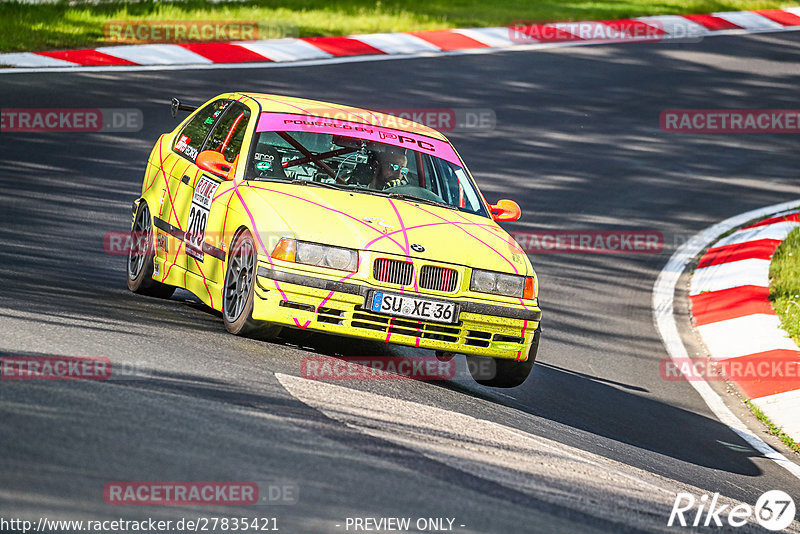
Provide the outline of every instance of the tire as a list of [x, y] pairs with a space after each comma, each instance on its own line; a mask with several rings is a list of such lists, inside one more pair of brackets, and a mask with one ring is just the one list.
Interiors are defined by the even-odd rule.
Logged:
[[279, 336], [282, 326], [252, 319], [254, 303], [254, 292], [257, 262], [256, 247], [250, 232], [245, 229], [237, 234], [232, 241], [229, 251], [223, 290], [223, 307], [222, 314], [226, 330], [232, 334], [263, 339], [272, 339]]
[[143, 200], [138, 206], [132, 229], [135, 244], [131, 248], [128, 255], [126, 270], [127, 274], [127, 283], [130, 290], [139, 294], [168, 299], [174, 292], [176, 288], [157, 281], [152, 278], [154, 269], [153, 262], [154, 254], [152, 220], [147, 203]]
[[467, 364], [473, 378], [477, 383], [488, 387], [501, 388], [511, 388], [523, 384], [530, 374], [534, 365], [538, 350], [541, 328], [537, 328], [534, 334], [533, 342], [530, 348], [527, 360], [520, 361], [498, 358], [493, 358], [495, 365], [495, 370], [492, 377], [484, 376], [481, 364], [488, 358], [477, 356], [467, 355]]

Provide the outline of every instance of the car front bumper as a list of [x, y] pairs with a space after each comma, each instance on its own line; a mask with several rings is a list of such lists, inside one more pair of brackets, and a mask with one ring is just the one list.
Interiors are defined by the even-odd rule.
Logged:
[[526, 360], [541, 319], [541, 310], [537, 307], [513, 307], [463, 299], [443, 299], [437, 296], [437, 300], [448, 300], [458, 303], [460, 311], [457, 324], [446, 324], [378, 314], [367, 309], [366, 304], [371, 290], [392, 291], [360, 282], [337, 281], [273, 269], [259, 264], [256, 280], [253, 318], [292, 327], [441, 351], [509, 359]]

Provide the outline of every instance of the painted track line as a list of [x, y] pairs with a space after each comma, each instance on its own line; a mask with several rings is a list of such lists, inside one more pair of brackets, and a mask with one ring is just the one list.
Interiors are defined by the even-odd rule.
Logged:
[[[674, 295], [679, 279], [689, 263], [702, 252], [720, 235], [759, 217], [764, 217], [799, 206], [800, 199], [753, 210], [730, 218], [716, 224], [696, 234], [676, 250], [660, 273], [654, 285], [652, 304], [654, 322], [670, 357], [677, 365], [689, 358], [688, 353], [681, 339], [674, 315]], [[756, 450], [800, 479], [800, 466], [789, 460], [752, 432], [724, 403], [721, 397], [703, 380], [689, 380], [688, 383], [694, 387], [704, 401], [718, 419], [741, 437]]]

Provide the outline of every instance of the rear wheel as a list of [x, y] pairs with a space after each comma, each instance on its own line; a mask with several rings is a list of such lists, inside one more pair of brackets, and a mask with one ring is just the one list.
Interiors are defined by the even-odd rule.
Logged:
[[175, 292], [175, 287], [158, 282], [152, 278], [154, 269], [154, 255], [152, 221], [147, 203], [143, 200], [138, 207], [131, 233], [133, 242], [130, 249], [127, 262], [127, 283], [130, 290], [136, 293], [163, 298], [168, 298]]
[[224, 284], [223, 297], [223, 319], [227, 330], [233, 334], [266, 339], [277, 337], [281, 330], [281, 326], [254, 320], [252, 316], [254, 301], [254, 290], [256, 274], [257, 258], [256, 248], [252, 236], [248, 230], [243, 230], [234, 239], [230, 249]]
[[538, 349], [541, 328], [537, 328], [534, 334], [533, 342], [530, 348], [527, 360], [523, 361], [517, 361], [509, 359], [493, 358], [495, 366], [494, 370], [489, 369], [484, 365], [489, 358], [477, 356], [467, 355], [467, 364], [471, 374], [476, 382], [484, 386], [500, 388], [509, 388], [521, 385], [527, 378], [533, 368]]

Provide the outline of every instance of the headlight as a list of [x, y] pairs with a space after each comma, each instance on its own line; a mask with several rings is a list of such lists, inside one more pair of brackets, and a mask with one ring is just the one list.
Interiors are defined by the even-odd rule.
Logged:
[[496, 286], [496, 278], [495, 274], [487, 271], [473, 270], [471, 279], [470, 290], [485, 293], [493, 293]]
[[356, 251], [342, 248], [330, 247], [326, 247], [327, 249], [325, 255], [325, 265], [334, 269], [350, 271], [356, 271], [357, 269], [358, 256]]
[[305, 264], [334, 269], [355, 272], [358, 266], [358, 252], [355, 250], [303, 242], [297, 242], [296, 262]]
[[298, 243], [296, 259], [296, 262], [313, 265], [323, 265], [325, 257], [325, 247], [320, 245], [309, 243], [304, 243]]
[[526, 285], [532, 285], [527, 282], [526, 277], [522, 276], [512, 275], [480, 270], [473, 270], [471, 278], [470, 291], [513, 297], [523, 297], [525, 292], [525, 298], [532, 298], [527, 295]]
[[498, 275], [496, 287], [497, 293], [504, 295], [514, 296], [518, 296], [522, 294], [524, 287], [524, 277], [505, 275]]
[[271, 255], [275, 259], [340, 270], [355, 272], [358, 268], [358, 251], [350, 249], [323, 245], [314, 243], [304, 242], [286, 238], [282, 238], [273, 251]]

